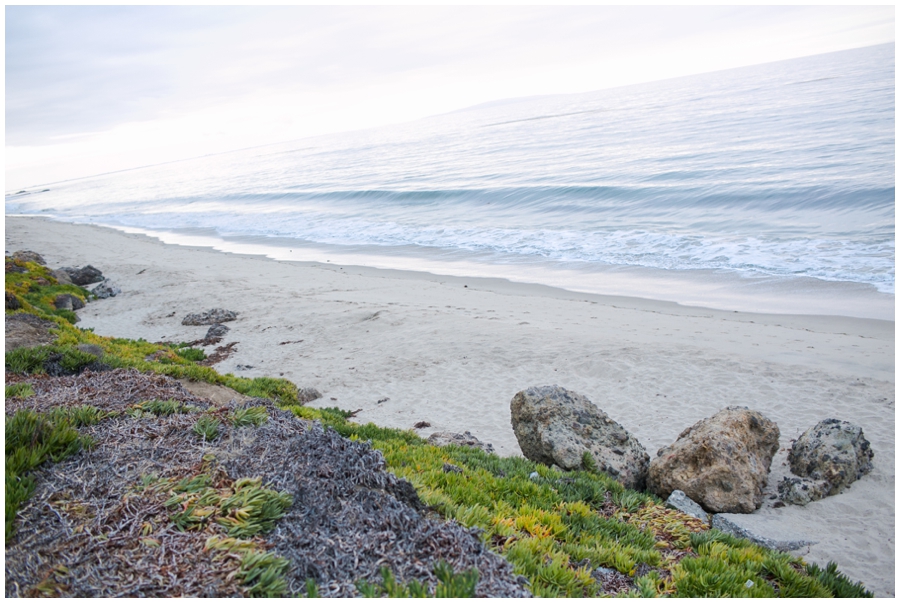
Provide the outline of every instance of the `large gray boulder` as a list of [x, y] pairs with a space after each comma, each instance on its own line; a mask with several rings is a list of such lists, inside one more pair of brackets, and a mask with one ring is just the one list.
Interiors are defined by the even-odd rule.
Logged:
[[871, 471], [874, 454], [860, 427], [851, 423], [832, 418], [821, 421], [801, 435], [794, 444], [788, 456], [792, 473], [799, 477], [786, 477], [779, 485], [779, 495], [784, 502], [804, 505], [827, 496], [839, 493], [859, 478]]
[[650, 464], [648, 486], [652, 492], [664, 499], [677, 489], [682, 491], [709, 512], [750, 513], [761, 506], [772, 458], [777, 450], [780, 433], [776, 424], [758, 412], [742, 407], [731, 406], [685, 430], [672, 445], [660, 449]]
[[232, 311], [219, 308], [216, 308], [200, 313], [189, 313], [182, 321], [182, 325], [213, 325], [224, 322], [232, 321], [236, 320], [237, 312]]
[[584, 396], [555, 385], [529, 388], [517, 393], [511, 401], [511, 414], [512, 426], [523, 454], [527, 459], [549, 465], [555, 464], [566, 470], [585, 469], [597, 469], [605, 472], [630, 489], [643, 489], [646, 478], [649, 457], [642, 445], [628, 432]]

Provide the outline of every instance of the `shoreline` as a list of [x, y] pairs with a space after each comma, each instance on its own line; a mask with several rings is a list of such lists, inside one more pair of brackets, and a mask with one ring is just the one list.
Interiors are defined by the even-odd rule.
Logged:
[[28, 249], [41, 253], [51, 267], [94, 265], [123, 290], [118, 297], [93, 302], [79, 312], [81, 328], [93, 328], [97, 334], [155, 341], [189, 341], [201, 338], [206, 328], [180, 325], [185, 314], [220, 307], [240, 312], [222, 343], [236, 342], [236, 352], [214, 368], [244, 376], [284, 376], [301, 387], [316, 387], [325, 396], [309, 405], [361, 409], [357, 421], [410, 429], [420, 420], [432, 425], [416, 432], [425, 437], [436, 431], [470, 432], [505, 456], [520, 454], [509, 420], [509, 400], [528, 386], [556, 383], [584, 395], [636, 436], [652, 456], [688, 426], [730, 404], [749, 406], [779, 423], [782, 446], [774, 460], [767, 495], [787, 472], [784, 463], [791, 440], [821, 419], [833, 417], [861, 424], [875, 452], [875, 469], [842, 494], [800, 507], [775, 507], [769, 497], [758, 513], [806, 534], [820, 543], [797, 553], [818, 564], [836, 560], [841, 570], [882, 597], [894, 594], [894, 321], [834, 316], [757, 314], [684, 306], [671, 302], [583, 293], [489, 278], [448, 276], [325, 263], [286, 261], [167, 244], [152, 238], [97, 226], [57, 222], [42, 218], [6, 217], [6, 252]]
[[[132, 235], [143, 235], [166, 244], [192, 248], [203, 248], [239, 256], [256, 256], [274, 260], [414, 273], [441, 278], [497, 279], [523, 285], [545, 286], [575, 294], [674, 303], [683, 307], [762, 314], [814, 316], [839, 316], [895, 321], [895, 294], [877, 291], [874, 286], [861, 283], [830, 281], [804, 276], [769, 276], [710, 270], [669, 270], [640, 266], [596, 266], [576, 263], [528, 261], [498, 264], [473, 252], [449, 252], [425, 248], [348, 247], [309, 243], [290, 239], [256, 236], [221, 236], [207, 229], [155, 230], [96, 223], [59, 222], [105, 228]], [[58, 221], [52, 217], [17, 215], [17, 217]]]

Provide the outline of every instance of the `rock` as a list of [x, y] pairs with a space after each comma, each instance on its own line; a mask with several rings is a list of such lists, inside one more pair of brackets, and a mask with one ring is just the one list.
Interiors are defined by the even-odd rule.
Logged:
[[299, 388], [297, 396], [300, 403], [306, 403], [317, 399], [322, 397], [322, 395], [317, 389], [309, 387], [305, 387], [303, 388]]
[[5, 294], [5, 310], [16, 310], [21, 308], [21, 304], [18, 299], [12, 292], [6, 291]]
[[79, 268], [63, 267], [62, 270], [68, 274], [73, 284], [80, 286], [101, 282], [104, 278], [100, 270], [97, 269], [90, 265]]
[[788, 456], [791, 470], [795, 475], [818, 482], [824, 482], [824, 496], [840, 493], [858, 479], [872, 470], [872, 461], [874, 454], [860, 427], [834, 418], [821, 421], [803, 433], [793, 446]]
[[744, 538], [761, 546], [771, 549], [786, 552], [817, 544], [817, 542], [810, 540], [804, 535], [784, 529], [776, 519], [767, 516], [721, 513], [712, 516], [711, 527], [740, 538]]
[[46, 265], [45, 261], [42, 256], [35, 252], [24, 250], [20, 250], [22, 251], [17, 251], [12, 254], [12, 258], [22, 261], [27, 262], [33, 262], [38, 264], [44, 266]]
[[102, 359], [104, 352], [100, 346], [91, 344], [80, 344], [75, 347], [81, 351], [92, 355], [98, 358], [98, 359]]
[[20, 313], [5, 316], [5, 348], [7, 352], [21, 347], [30, 348], [51, 343], [56, 340], [56, 336], [49, 331], [57, 326], [54, 322], [41, 319], [32, 314]]
[[110, 281], [105, 279], [91, 290], [91, 293], [100, 299], [105, 299], [110, 297], [114, 297], [121, 293], [121, 289]]
[[813, 480], [808, 478], [792, 477], [784, 477], [778, 485], [778, 496], [784, 503], [804, 506], [813, 501], [821, 499], [828, 495], [829, 487], [828, 483], [823, 480]]
[[583, 469], [596, 469], [606, 472], [628, 488], [643, 489], [647, 473], [649, 458], [643, 446], [628, 432], [584, 396], [555, 385], [528, 388], [516, 394], [511, 401], [511, 417], [513, 429], [523, 454], [530, 460], [550, 465], [555, 464], [566, 470]]
[[61, 269], [56, 269], [51, 271], [51, 275], [57, 280], [58, 284], [73, 284], [71, 279], [68, 273]]
[[672, 445], [662, 448], [650, 464], [648, 486], [651, 491], [662, 498], [666, 498], [675, 490], [680, 490], [709, 512], [750, 513], [761, 506], [772, 458], [777, 450], [780, 433], [776, 424], [758, 412], [743, 407], [731, 406], [685, 430]]
[[204, 338], [204, 339], [209, 340], [222, 337], [230, 331], [229, 327], [221, 324], [216, 323], [211, 326], [208, 330]]
[[76, 310], [84, 308], [85, 304], [81, 299], [74, 295], [68, 294], [61, 294], [56, 297], [54, 301], [55, 307], [60, 310]]
[[445, 446], [451, 444], [459, 446], [466, 446], [480, 449], [488, 453], [494, 453], [493, 444], [482, 442], [468, 431], [462, 434], [445, 431], [443, 432], [436, 432], [430, 435], [427, 440], [428, 443], [435, 446]]
[[666, 501], [667, 506], [681, 512], [701, 520], [708, 525], [710, 522], [709, 515], [701, 506], [691, 499], [683, 492], [679, 490], [675, 490], [670, 495]]
[[235, 320], [237, 316], [237, 312], [227, 310], [219, 308], [215, 308], [208, 311], [200, 313], [192, 313], [187, 315], [182, 321], [182, 325], [192, 325], [196, 326], [203, 325], [214, 325], [218, 323], [226, 322]]
[[251, 399], [251, 398], [232, 389], [221, 385], [212, 384], [200, 381], [191, 381], [185, 378], [176, 380], [191, 394], [206, 399], [217, 405], [224, 405], [232, 402], [243, 403]]

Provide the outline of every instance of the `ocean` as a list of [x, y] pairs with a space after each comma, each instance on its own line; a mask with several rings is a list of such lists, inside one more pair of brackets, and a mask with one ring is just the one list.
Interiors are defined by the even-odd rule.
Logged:
[[497, 277], [593, 293], [640, 296], [724, 309], [893, 318], [895, 261], [894, 206], [894, 44], [889, 44], [606, 90], [500, 101], [394, 126], [310, 138], [6, 192], [6, 215], [41, 215], [68, 222], [100, 224], [156, 236], [169, 243], [209, 246], [232, 252], [265, 254], [273, 258], [419, 270], [448, 275]]

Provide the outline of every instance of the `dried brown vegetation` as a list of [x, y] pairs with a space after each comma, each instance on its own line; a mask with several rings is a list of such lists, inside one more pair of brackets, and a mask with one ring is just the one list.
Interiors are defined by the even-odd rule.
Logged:
[[[55, 407], [87, 404], [120, 414], [79, 430], [95, 439], [96, 447], [36, 471], [37, 490], [18, 512], [19, 530], [6, 547], [6, 596], [221, 596], [254, 594], [252, 583], [242, 581], [242, 554], [214, 544], [227, 533], [214, 520], [181, 532], [172, 520], [171, 490], [154, 486], [210, 473], [220, 491], [239, 478], [260, 478], [267, 488], [291, 495], [293, 503], [270, 531], [244, 541], [244, 548], [287, 560], [291, 564], [283, 576], [289, 593], [305, 592], [307, 578], [317, 582], [319, 595], [358, 596], [355, 584], [360, 579], [376, 580], [383, 565], [389, 566], [398, 580], [434, 580], [435, 562], [445, 560], [456, 570], [479, 569], [478, 596], [527, 596], [507, 561], [487, 550], [475, 534], [458, 525], [426, 518], [410, 505], [419, 501], [411, 486], [385, 471], [382, 454], [363, 443], [351, 441], [316, 423], [305, 421], [261, 398], [219, 408], [191, 395], [172, 379], [125, 369], [67, 377], [32, 376], [18, 381], [31, 383], [36, 395], [11, 401], [7, 415], [22, 407], [42, 411]], [[237, 409], [264, 406], [269, 417], [262, 426], [235, 427], [223, 419], [220, 435], [209, 443], [196, 436], [192, 428], [204, 412], [223, 418]], [[146, 400], [170, 400], [192, 405], [195, 410], [159, 416], [126, 411]]]

